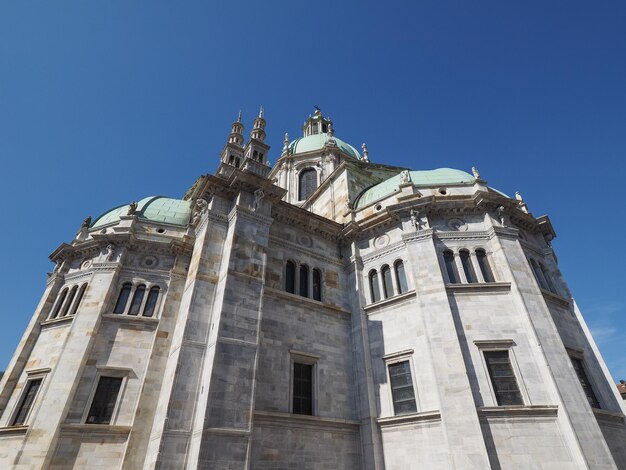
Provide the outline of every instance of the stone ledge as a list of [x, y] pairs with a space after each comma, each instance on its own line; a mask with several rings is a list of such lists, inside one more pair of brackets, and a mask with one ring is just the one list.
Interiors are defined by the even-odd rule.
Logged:
[[123, 314], [115, 314], [111, 313], [109, 314], [102, 314], [102, 319], [112, 320], [122, 322], [136, 326], [140, 327], [145, 326], [152, 328], [157, 328], [160, 319], [153, 317], [147, 317]]
[[611, 412], [603, 409], [591, 408], [597, 420], [602, 422], [609, 423], [623, 424], [625, 419], [624, 414], [617, 412]]
[[385, 299], [379, 301], [368, 305], [362, 306], [368, 315], [370, 315], [375, 312], [369, 312], [371, 311], [397, 303], [401, 302], [408, 299], [416, 297], [416, 290], [411, 290], [407, 292]]
[[256, 410], [254, 413], [254, 424], [285, 427], [297, 427], [322, 431], [326, 430], [333, 431], [341, 431], [353, 433], [359, 432], [360, 422], [355, 420], [305, 415], [287, 413], [270, 411], [262, 411]]
[[306, 297], [286, 292], [281, 290], [268, 287], [265, 287], [263, 291], [271, 296], [285, 299], [293, 301], [297, 303], [306, 303], [321, 309], [330, 313], [334, 313], [349, 316], [351, 316], [351, 312], [335, 305], [329, 304]]
[[434, 410], [432, 411], [427, 411], [383, 418], [378, 418], [377, 422], [381, 428], [409, 425], [415, 423], [441, 421], [441, 414], [439, 410]]
[[74, 317], [74, 315], [67, 315], [67, 316], [51, 319], [45, 320], [41, 322], [40, 321], [40, 326], [43, 327], [51, 326], [56, 325], [61, 325], [67, 323], [71, 323]]
[[487, 419], [498, 418], [512, 419], [527, 418], [546, 418], [544, 417], [556, 418], [558, 413], [558, 406], [554, 405], [530, 405], [528, 406], [497, 406], [493, 407], [489, 406], [478, 407], [478, 412], [479, 416]]
[[569, 301], [566, 299], [562, 297], [557, 294], [551, 292], [540, 288], [540, 290], [543, 295], [544, 299], [548, 300], [546, 301], [551, 301], [557, 304], [566, 308], [570, 307], [569, 306]]
[[0, 427], [0, 436], [4, 436], [21, 435], [26, 434], [26, 433], [29, 428], [29, 426], [8, 426], [6, 427]]
[[447, 283], [445, 286], [447, 291], [459, 294], [484, 293], [494, 293], [509, 292], [511, 288], [511, 282], [491, 282], [489, 283], [469, 283], [465, 284], [457, 283]]
[[131, 426], [110, 425], [102, 424], [92, 424], [73, 423], [69, 424], [63, 424], [60, 426], [62, 434], [66, 435], [71, 434], [85, 435], [112, 436], [126, 437], [130, 434]]

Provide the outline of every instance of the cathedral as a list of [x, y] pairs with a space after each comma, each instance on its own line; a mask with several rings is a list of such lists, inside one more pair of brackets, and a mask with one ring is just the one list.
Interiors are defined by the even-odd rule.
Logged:
[[626, 408], [559, 268], [552, 244], [555, 232], [548, 216], [533, 215], [518, 192], [512, 198], [488, 185], [475, 167], [469, 172], [447, 168], [415, 170], [371, 160], [365, 144], [356, 148], [337, 137], [331, 119], [317, 109], [305, 120], [300, 138], [287, 137], [275, 165], [270, 165], [263, 109], [254, 120], [247, 140], [240, 114], [225, 142], [216, 174], [200, 175], [180, 200], [157, 195], [120, 205], [97, 217], [86, 217], [74, 239], [62, 244], [49, 256], [55, 267], [48, 277], [43, 295], [0, 383], [0, 469], [304, 469], [308, 470], [515, 469], [626, 469]]

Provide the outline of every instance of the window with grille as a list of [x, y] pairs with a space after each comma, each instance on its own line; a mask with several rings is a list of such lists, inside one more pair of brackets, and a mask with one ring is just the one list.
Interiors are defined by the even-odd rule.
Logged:
[[520, 405], [524, 404], [511, 363], [508, 350], [502, 350], [498, 351], [485, 351], [484, 356], [498, 406]]
[[584, 392], [591, 407], [594, 408], [600, 409], [601, 407], [592, 387], [589, 379], [586, 373], [583, 363], [582, 359], [570, 356], [570, 358]]
[[100, 376], [86, 420], [86, 424], [110, 424], [114, 413], [121, 387], [123, 381], [123, 377], [114, 377]]
[[293, 364], [293, 413], [297, 414], [312, 415], [313, 413], [313, 364], [306, 364], [295, 362]]
[[299, 175], [299, 200], [305, 200], [314, 192], [317, 187], [317, 173], [315, 169], [311, 168], [308, 168], [301, 171]]
[[388, 366], [394, 411], [395, 415], [407, 414], [416, 412], [417, 408], [411, 374], [410, 364], [409, 360], [390, 364]]

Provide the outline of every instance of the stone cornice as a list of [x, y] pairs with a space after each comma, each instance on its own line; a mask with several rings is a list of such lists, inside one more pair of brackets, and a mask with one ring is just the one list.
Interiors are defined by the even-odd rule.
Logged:
[[76, 434], [83, 436], [88, 435], [92, 436], [111, 437], [126, 437], [130, 434], [131, 426], [96, 424], [69, 423], [60, 425], [61, 435]]
[[402, 234], [402, 238], [404, 242], [408, 244], [422, 241], [427, 240], [432, 240], [434, 236], [434, 229], [430, 228], [424, 229], [418, 231], [410, 232], [406, 232]]
[[446, 291], [458, 294], [469, 294], [480, 293], [480, 294], [509, 292], [511, 288], [511, 282], [486, 282], [484, 283], [449, 283], [445, 284]]
[[308, 304], [310, 306], [326, 313], [336, 314], [347, 317], [351, 316], [351, 312], [335, 305], [326, 303], [283, 291], [283, 290], [268, 287], [264, 287], [264, 294], [268, 295], [275, 298], [279, 298], [301, 304], [302, 303]]
[[383, 418], [378, 418], [377, 421], [380, 428], [386, 428], [418, 424], [424, 423], [425, 424], [441, 421], [441, 414], [439, 410], [434, 410], [432, 411], [427, 411]]
[[404, 241], [402, 240], [370, 253], [361, 257], [362, 264], [367, 264], [372, 261], [382, 258], [388, 255], [402, 250], [406, 246]]
[[338, 267], [343, 267], [344, 263], [337, 257], [326, 256], [324, 251], [321, 251], [312, 247], [306, 247], [281, 238], [274, 235], [270, 235], [269, 240], [271, 244], [283, 247], [288, 247], [290, 251], [298, 253], [317, 260], [335, 265]]
[[342, 229], [342, 225], [331, 220], [285, 202], [281, 201], [272, 206], [272, 217], [275, 221], [296, 227], [301, 228], [309, 233], [318, 235], [326, 239], [335, 241], [339, 239]]
[[254, 425], [273, 426], [284, 428], [299, 428], [321, 430], [326, 430], [334, 432], [340, 432], [359, 433], [360, 421], [327, 417], [294, 414], [274, 411], [268, 411], [254, 410]]
[[377, 311], [387, 307], [397, 304], [397, 303], [408, 302], [416, 298], [416, 290], [412, 290], [405, 293], [401, 294], [385, 299], [379, 301], [368, 305], [364, 305], [363, 308], [367, 315], [373, 315], [380, 312]]
[[497, 406], [493, 407], [487, 406], [479, 407], [477, 410], [480, 417], [489, 420], [498, 419], [502, 419], [506, 420], [513, 419], [542, 418], [549, 418], [556, 419], [558, 412], [558, 406], [554, 405], [530, 405], [526, 406]]

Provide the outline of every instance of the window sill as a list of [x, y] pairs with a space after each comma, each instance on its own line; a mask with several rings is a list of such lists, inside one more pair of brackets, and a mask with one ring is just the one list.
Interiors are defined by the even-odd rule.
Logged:
[[378, 418], [377, 422], [381, 428], [400, 426], [404, 425], [408, 425], [419, 422], [426, 422], [441, 421], [441, 414], [439, 410], [435, 410], [433, 411], [429, 411], [407, 414], [382, 418]]
[[159, 323], [159, 319], [154, 317], [148, 317], [138, 316], [123, 314], [114, 314], [103, 314], [102, 317], [106, 319], [114, 320], [131, 324], [139, 325], [143, 325], [156, 327]]
[[62, 434], [97, 435], [104, 435], [111, 436], [115, 435], [120, 436], [128, 436], [131, 430], [131, 426], [110, 425], [104, 424], [95, 424], [73, 423], [71, 424], [62, 424], [61, 427]]
[[446, 290], [459, 294], [478, 293], [497, 293], [510, 291], [511, 287], [511, 282], [492, 282], [490, 283], [449, 283], [445, 284]]
[[524, 418], [532, 418], [551, 417], [556, 418], [558, 411], [558, 406], [554, 405], [531, 405], [527, 406], [521, 405], [515, 406], [485, 406], [477, 408], [479, 416], [489, 419], [492, 418], [505, 418], [509, 419]]
[[405, 293], [401, 294], [366, 305], [362, 308], [370, 315], [370, 310], [376, 310], [382, 307], [387, 306], [415, 297], [416, 293], [414, 289]]
[[624, 424], [625, 416], [621, 413], [611, 412], [606, 410], [595, 408], [591, 408], [597, 420], [609, 423], [613, 423]]
[[21, 425], [17, 426], [14, 426], [0, 427], [0, 436], [21, 435], [26, 434], [27, 430], [28, 430], [29, 426], [25, 425]]
[[546, 300], [551, 301], [557, 304], [567, 308], [569, 307], [569, 301], [566, 299], [562, 297], [557, 294], [551, 292], [540, 288], [541, 292]]
[[280, 427], [289, 426], [301, 426], [331, 429], [342, 429], [357, 433], [360, 425], [360, 421], [335, 418], [306, 415], [288, 413], [271, 411], [262, 411], [256, 410], [254, 413], [254, 424], [280, 426]]
[[66, 316], [52, 319], [48, 319], [40, 323], [40, 326], [45, 327], [43, 326], [56, 325], [68, 323], [71, 323], [74, 317], [74, 315], [68, 315]]

